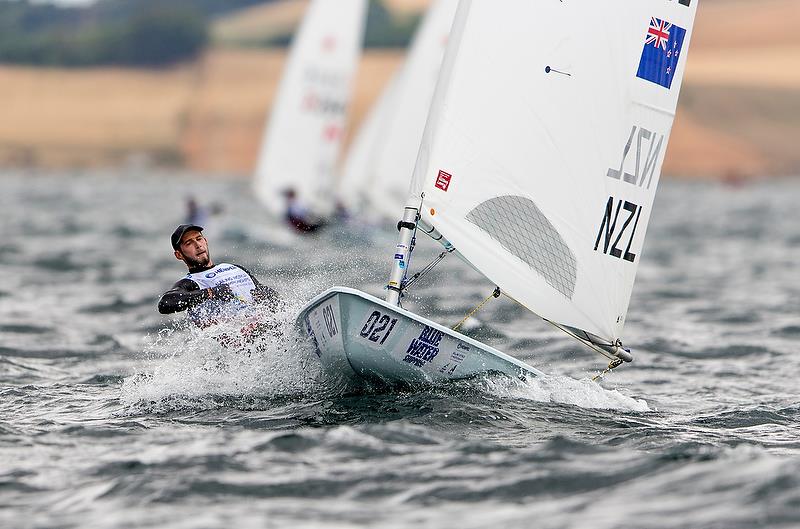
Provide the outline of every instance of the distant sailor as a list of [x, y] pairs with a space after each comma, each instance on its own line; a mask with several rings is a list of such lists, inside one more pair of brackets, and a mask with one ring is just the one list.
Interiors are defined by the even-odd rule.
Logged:
[[211, 217], [220, 215], [223, 211], [223, 207], [220, 203], [214, 202], [206, 206], [199, 203], [194, 196], [190, 195], [186, 197], [186, 211], [184, 223], [188, 224], [204, 226], [208, 232], [208, 223]]
[[307, 233], [315, 231], [323, 226], [324, 222], [313, 215], [300, 202], [294, 189], [288, 188], [283, 193], [286, 200], [286, 219], [290, 226], [303, 233]]
[[186, 216], [185, 221], [187, 224], [198, 225], [205, 225], [209, 216], [208, 210], [200, 205], [194, 197], [190, 195], [187, 197], [186, 204]]
[[[188, 310], [189, 317], [194, 324], [200, 327], [206, 327], [235, 317], [248, 310], [255, 304], [265, 304], [274, 309], [280, 301], [276, 291], [260, 283], [248, 270], [241, 266], [227, 263], [214, 264], [208, 249], [208, 243], [202, 233], [203, 227], [192, 224], [182, 224], [176, 228], [171, 237], [171, 242], [176, 259], [183, 261], [186, 265], [189, 273], [161, 296], [158, 306], [159, 313], [167, 314]], [[255, 331], [260, 325], [250, 319], [246, 332]]]

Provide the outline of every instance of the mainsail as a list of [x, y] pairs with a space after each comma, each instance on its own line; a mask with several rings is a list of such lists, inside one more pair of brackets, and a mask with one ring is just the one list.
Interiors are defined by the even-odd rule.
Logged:
[[386, 218], [394, 218], [402, 207], [407, 192], [408, 178], [412, 174], [453, 19], [459, 0], [435, 0], [427, 11], [411, 43], [406, 61], [390, 82], [355, 141], [345, 167], [342, 180], [343, 195], [360, 196], [363, 203], [357, 205]]
[[361, 52], [367, 1], [363, 0], [312, 0], [293, 42], [285, 70], [273, 107], [261, 148], [255, 178], [256, 195], [273, 214], [280, 215], [284, 209], [284, 190], [294, 189], [301, 203], [316, 213], [325, 214], [333, 209], [332, 200], [336, 166], [339, 157], [354, 75]]
[[424, 193], [421, 221], [436, 228], [472, 265], [513, 298], [546, 320], [593, 334], [614, 344], [621, 336], [679, 94], [697, 4], [697, 0], [589, 0], [551, 1], [509, 0], [461, 0], [457, 12], [414, 172], [409, 206], [416, 207]]

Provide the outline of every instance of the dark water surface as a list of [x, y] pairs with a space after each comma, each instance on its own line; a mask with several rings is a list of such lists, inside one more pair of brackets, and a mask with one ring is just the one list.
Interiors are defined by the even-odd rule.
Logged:
[[[528, 383], [488, 378], [417, 391], [342, 395], [327, 385], [306, 345], [298, 342], [292, 319], [305, 300], [335, 283], [380, 295], [392, 254], [393, 233], [365, 227], [300, 240], [267, 221], [243, 182], [200, 181], [176, 176], [90, 175], [29, 176], [8, 173], [0, 178], [0, 528], [191, 527], [288, 527], [787, 528], [800, 526], [800, 181], [774, 181], [733, 188], [714, 184], [664, 182], [656, 204], [624, 335], [637, 359], [596, 384], [588, 379], [604, 366], [602, 359], [504, 299], [488, 303], [471, 334], [552, 374]], [[220, 350], [213, 337], [156, 312], [157, 296], [184, 273], [166, 242], [189, 193], [225, 204], [225, 213], [212, 219], [208, 235], [216, 261], [230, 260], [248, 266], [287, 297], [288, 308], [273, 317], [280, 331], [249, 356]], [[405, 306], [441, 323], [452, 324], [490, 292], [493, 286], [454, 258], [421, 282]], [[426, 241], [415, 259], [418, 266], [437, 250]]]

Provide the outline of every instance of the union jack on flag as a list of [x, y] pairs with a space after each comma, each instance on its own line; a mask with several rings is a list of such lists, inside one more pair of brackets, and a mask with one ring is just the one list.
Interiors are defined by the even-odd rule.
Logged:
[[666, 51], [672, 25], [672, 24], [662, 20], [652, 17], [649, 26], [646, 39], [645, 44], [652, 44], [653, 46], [662, 48]]
[[682, 45], [686, 34], [686, 30], [665, 20], [651, 17], [645, 36], [645, 41], [638, 68], [637, 77], [670, 89], [675, 74], [682, 49]]

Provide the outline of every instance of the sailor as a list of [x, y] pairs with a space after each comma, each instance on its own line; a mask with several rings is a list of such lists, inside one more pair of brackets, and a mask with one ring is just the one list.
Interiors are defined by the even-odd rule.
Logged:
[[283, 195], [286, 201], [286, 219], [289, 225], [302, 233], [309, 233], [315, 231], [323, 226], [324, 222], [313, 215], [301, 204], [294, 189], [290, 188], [283, 191]]
[[189, 195], [186, 200], [186, 213], [185, 222], [189, 224], [198, 225], [202, 225], [206, 224], [209, 214], [208, 210], [200, 205], [195, 198], [196, 197]]
[[[182, 224], [175, 229], [171, 236], [171, 243], [176, 259], [184, 262], [188, 269], [188, 274], [161, 296], [157, 307], [160, 313], [167, 314], [188, 310], [189, 317], [194, 324], [200, 327], [206, 327], [234, 317], [249, 310], [255, 304], [264, 304], [273, 309], [281, 302], [276, 291], [262, 284], [245, 268], [236, 264], [224, 263], [215, 264], [210, 255], [207, 241], [202, 233], [203, 227], [193, 224]], [[259, 324], [251, 319], [247, 322], [248, 332], [256, 330]]]
[[224, 209], [222, 205], [218, 202], [213, 202], [207, 205], [202, 204], [192, 195], [186, 196], [186, 213], [184, 221], [187, 224], [204, 226], [208, 233], [208, 224], [210, 219], [223, 213]]

